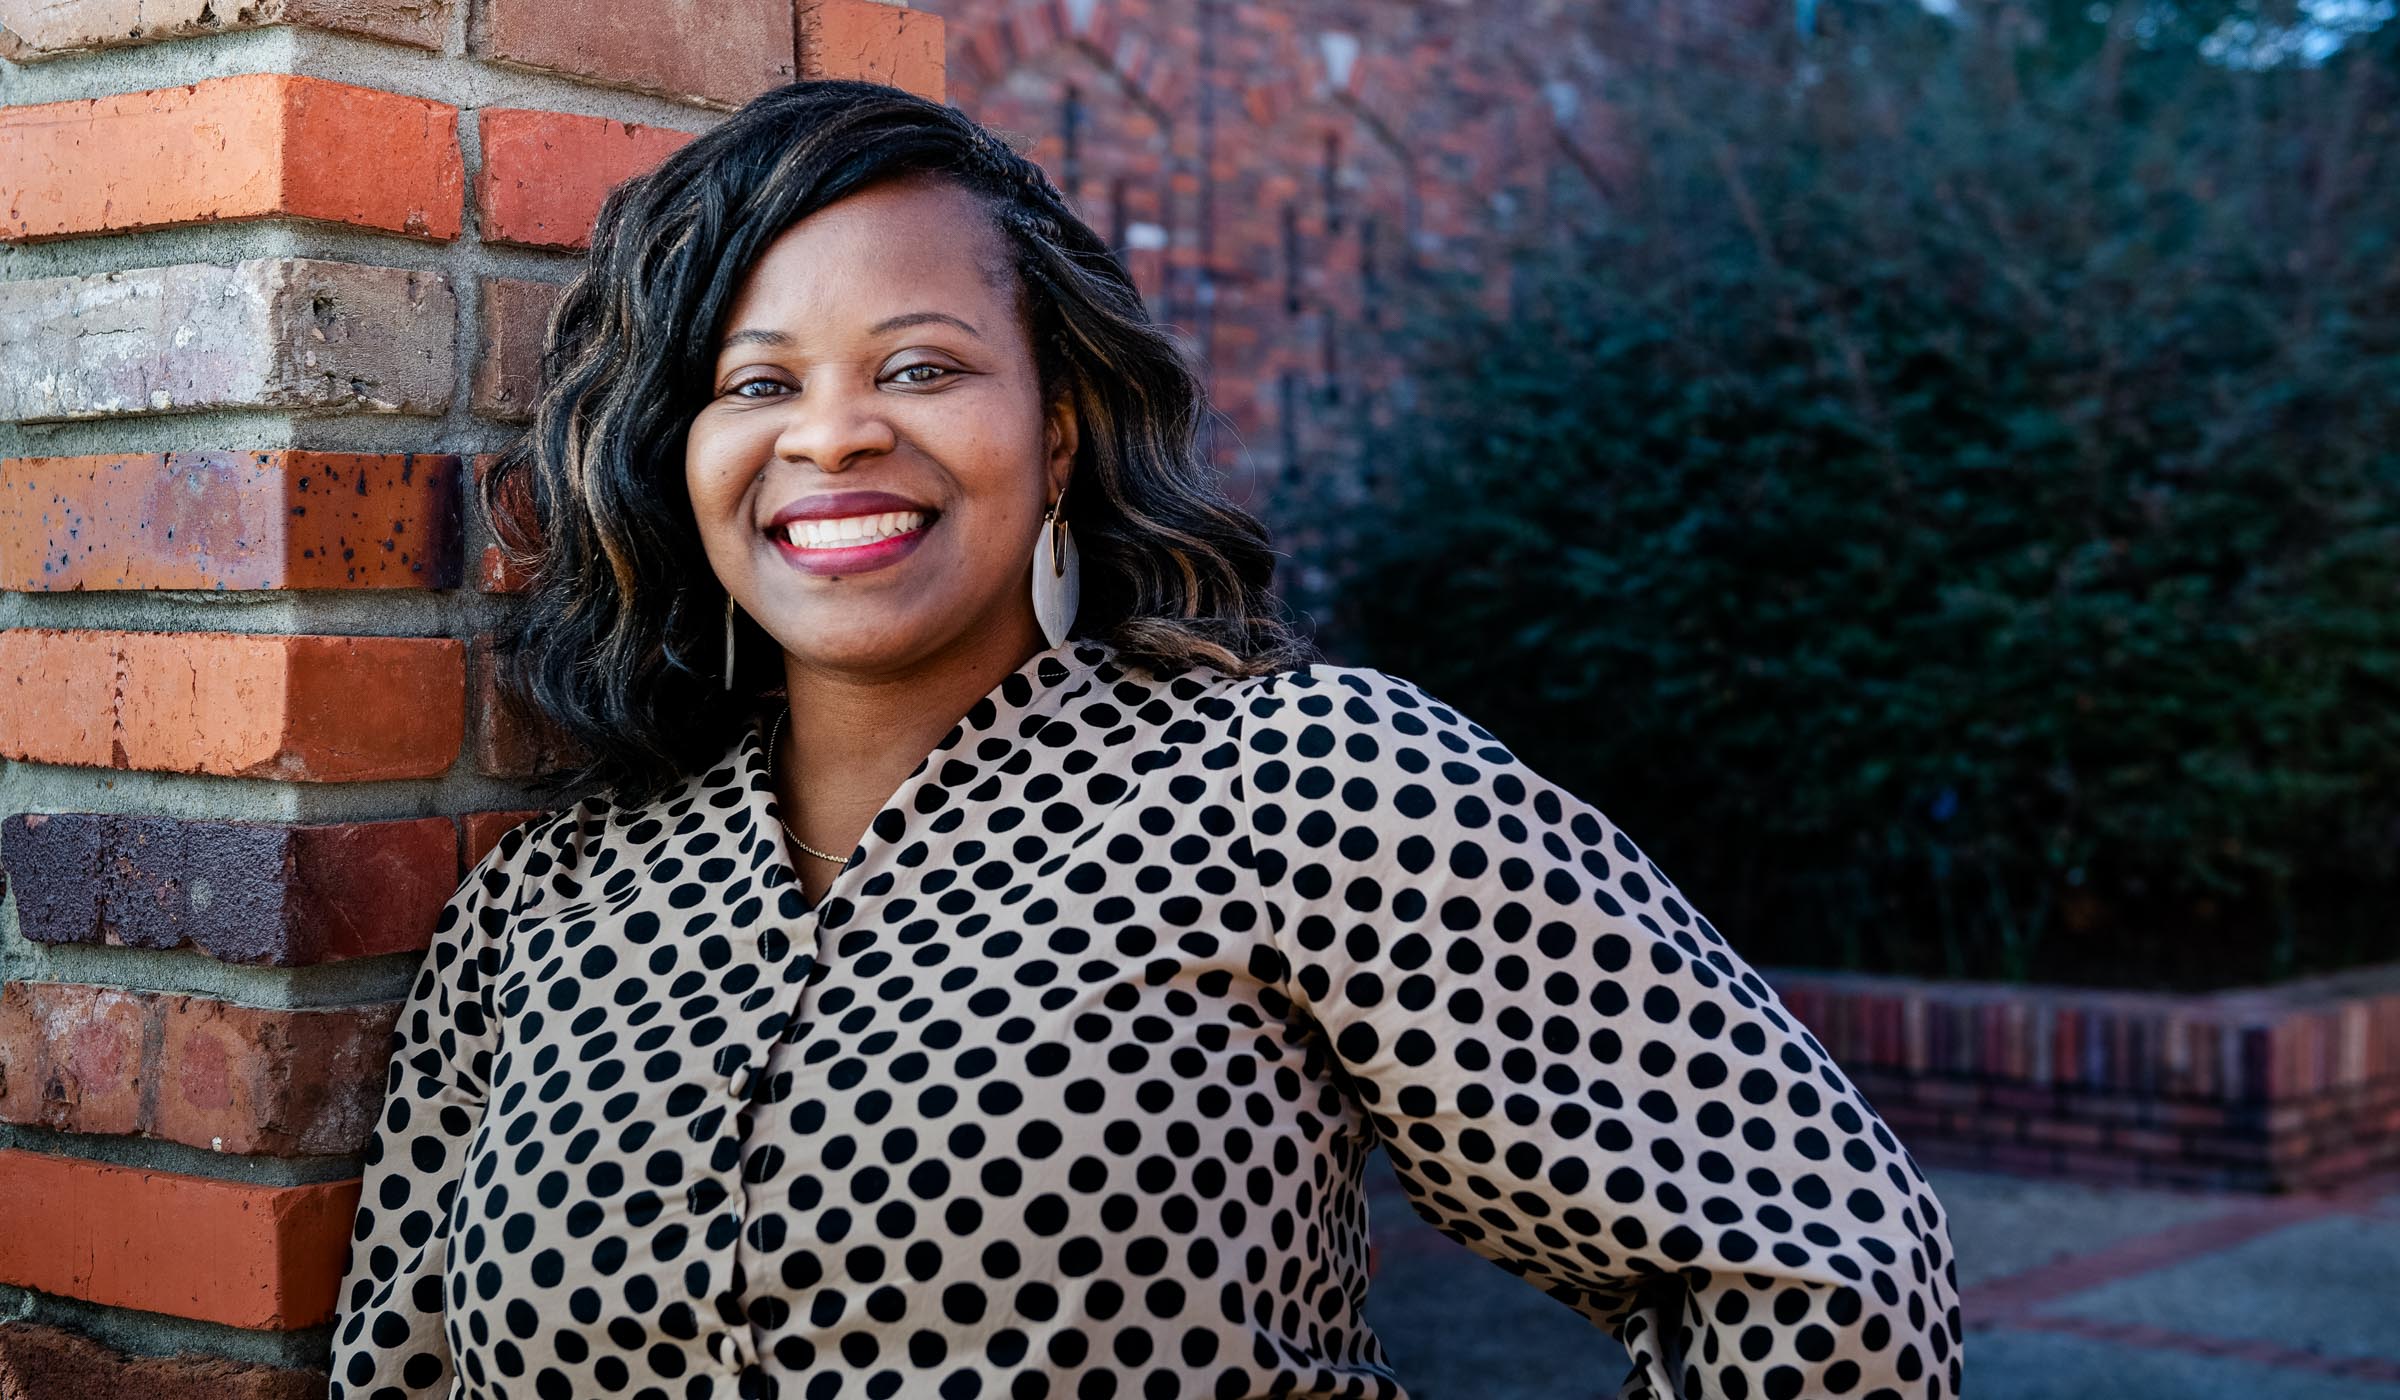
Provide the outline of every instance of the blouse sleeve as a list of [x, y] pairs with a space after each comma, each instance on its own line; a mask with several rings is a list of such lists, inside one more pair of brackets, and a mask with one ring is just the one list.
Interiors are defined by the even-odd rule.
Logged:
[[453, 1202], [469, 1140], [481, 1124], [495, 1037], [489, 990], [506, 925], [527, 892], [524, 863], [533, 835], [550, 823], [535, 821], [510, 829], [465, 878], [443, 909], [393, 1034], [382, 1115], [365, 1151], [362, 1193], [339, 1297], [332, 1352], [330, 1400], [435, 1400], [450, 1394], [455, 1374], [444, 1321], [444, 1276]]
[[1814, 1037], [1631, 840], [1591, 806], [1530, 770], [1484, 729], [1406, 681], [1369, 668], [1321, 666], [1247, 682], [1237, 708], [1247, 834], [1282, 994], [1320, 1030], [1418, 1216], [1612, 1332], [1634, 1359], [1624, 1398], [1956, 1397], [1962, 1372], [1962, 1328], [1946, 1217], [1919, 1168]]

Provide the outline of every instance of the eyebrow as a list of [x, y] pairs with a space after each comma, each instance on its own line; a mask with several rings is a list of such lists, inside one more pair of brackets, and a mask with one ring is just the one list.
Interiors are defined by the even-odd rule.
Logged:
[[[944, 323], [952, 325], [979, 339], [982, 335], [973, 325], [958, 317], [944, 312], [926, 310], [895, 315], [877, 323], [868, 329], [868, 335], [879, 335], [925, 323]], [[720, 344], [720, 352], [742, 345], [755, 343], [784, 348], [793, 344], [793, 338], [785, 332], [769, 328], [746, 328], [729, 333]]]

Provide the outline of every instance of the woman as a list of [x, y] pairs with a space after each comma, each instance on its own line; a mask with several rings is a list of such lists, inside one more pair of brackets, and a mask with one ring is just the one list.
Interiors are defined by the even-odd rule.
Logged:
[[1420, 1216], [1619, 1336], [1636, 1360], [1626, 1396], [1955, 1395], [1961, 1330], [1945, 1218], [1918, 1169], [1814, 1040], [1624, 833], [1419, 687], [1372, 669], [1315, 664], [1273, 618], [1264, 531], [1216, 494], [1194, 441], [1202, 393], [1106, 249], [1035, 168], [950, 108], [875, 84], [817, 80], [770, 92], [608, 200], [589, 261], [555, 318], [536, 425], [487, 488], [540, 528], [515, 655], [523, 689], [585, 748], [590, 797], [506, 834], [450, 902], [401, 1020], [336, 1329], [332, 1394], [347, 1397], [1403, 1396], [1366, 1325], [1365, 1159], [1382, 1148]]

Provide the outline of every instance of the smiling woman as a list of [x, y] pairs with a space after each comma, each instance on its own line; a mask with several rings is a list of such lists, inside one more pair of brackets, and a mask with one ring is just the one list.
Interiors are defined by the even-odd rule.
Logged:
[[1955, 1396], [1962, 1330], [1945, 1216], [1915, 1163], [1816, 1041], [1626, 832], [1525, 766], [1491, 733], [1401, 677], [1314, 661], [1273, 614], [1266, 532], [1219, 496], [1195, 442], [1201, 389], [1109, 253], [1039, 174], [954, 110], [881, 85], [825, 80], [774, 91], [609, 198], [586, 271], [555, 317], [535, 430], [491, 480], [487, 507], [521, 491], [534, 532], [514, 542], [533, 595], [511, 644], [522, 690], [589, 749], [574, 803], [506, 834], [449, 900], [399, 1024], [334, 1334], [333, 1396], [404, 1400], [468, 1397], [1405, 1397], [1366, 1322], [1366, 1160], [1381, 1149], [1424, 1219], [1621, 1338], [1635, 1361], [1626, 1397]]

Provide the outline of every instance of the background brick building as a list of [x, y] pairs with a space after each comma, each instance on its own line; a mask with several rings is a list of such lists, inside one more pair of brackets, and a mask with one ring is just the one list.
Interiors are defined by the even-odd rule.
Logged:
[[0, 866], [0, 1395], [313, 1396], [392, 1019], [435, 915], [463, 872], [526, 808], [526, 783], [552, 762], [542, 734], [498, 705], [478, 642], [510, 600], [464, 491], [528, 412], [543, 321], [603, 195], [757, 92], [800, 76], [867, 76], [947, 99], [1013, 136], [1055, 174], [1208, 371], [1218, 410], [1211, 450], [1256, 509], [1294, 472], [1357, 472], [1358, 425], [1406, 410], [1405, 388], [1384, 356], [1384, 304], [1401, 284], [1449, 277], [1505, 304], [1497, 247], [1590, 199], [1601, 153], [1581, 4], [1374, 0], [1290, 4], [795, 0], [0, 0]]

